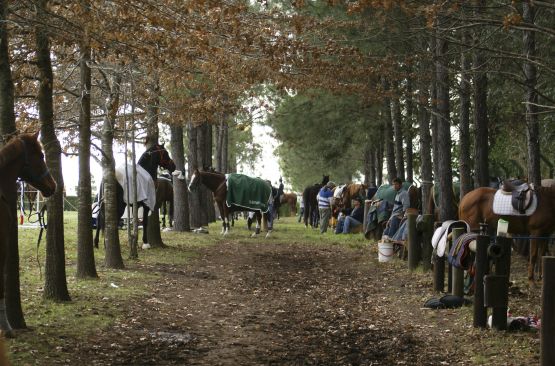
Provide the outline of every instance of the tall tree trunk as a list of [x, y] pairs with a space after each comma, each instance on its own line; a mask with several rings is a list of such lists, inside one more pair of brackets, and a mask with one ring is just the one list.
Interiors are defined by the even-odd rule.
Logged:
[[377, 144], [376, 153], [376, 163], [375, 161], [376, 169], [376, 177], [377, 185], [379, 186], [384, 183], [383, 182], [383, 174], [384, 152], [384, 145], [383, 132], [379, 133], [380, 138]]
[[467, 46], [469, 39], [467, 31], [463, 29], [461, 37], [461, 67], [460, 98], [460, 102], [459, 149], [460, 147], [459, 156], [460, 188], [460, 198], [473, 189], [473, 183], [471, 175], [470, 137], [470, 77], [469, 75], [471, 64]]
[[436, 63], [437, 81], [438, 117], [437, 123], [438, 125], [438, 139], [441, 143], [438, 148], [439, 182], [440, 202], [440, 220], [444, 221], [458, 218], [453, 200], [451, 153], [450, 119], [449, 90], [447, 43], [444, 39], [437, 38], [437, 59]]
[[102, 131], [101, 144], [103, 153], [101, 161], [103, 170], [104, 199], [105, 221], [105, 235], [104, 240], [106, 253], [105, 254], [105, 267], [119, 269], [124, 268], [119, 238], [118, 225], [119, 219], [117, 209], [117, 198], [116, 200], [117, 181], [115, 175], [115, 163], [113, 150], [114, 132], [118, 108], [119, 108], [120, 96], [121, 74], [117, 73], [115, 77], [112, 77], [112, 84], [109, 88], [109, 95], [106, 102], [105, 111], [106, 116], [103, 124]]
[[406, 105], [407, 115], [405, 126], [405, 130], [406, 158], [406, 180], [410, 182], [414, 182], [413, 153], [413, 137], [414, 139], [413, 124], [414, 116], [413, 99], [412, 80], [409, 78], [407, 81]]
[[221, 172], [226, 173], [230, 173], [229, 166], [229, 153], [228, 155], [229, 149], [229, 126], [226, 119], [223, 124], [223, 128], [222, 132], [223, 136], [222, 141], [222, 168]]
[[[203, 160], [206, 166], [213, 168], [212, 162], [213, 162], [212, 152], [213, 150], [213, 127], [211, 123], [206, 123], [204, 128], [205, 140], [205, 145], [203, 149]], [[206, 190], [206, 208], [208, 223], [216, 221], [215, 209], [213, 195], [207, 188]]]
[[[539, 126], [537, 112], [538, 95], [536, 90], [537, 82], [537, 71], [534, 63], [536, 54], [535, 39], [535, 33], [530, 30], [524, 30], [523, 35], [524, 54], [527, 59], [523, 66], [524, 70], [526, 90], [525, 96], [526, 110], [527, 140], [528, 152], [528, 181], [539, 187], [541, 184], [540, 156]], [[529, 0], [523, 2], [523, 19], [526, 24], [535, 24], [535, 9]]]
[[[385, 143], [388, 179], [389, 184], [392, 184], [392, 180], [397, 176], [397, 172], [395, 162], [395, 154], [393, 136], [393, 131], [391, 109], [391, 99], [387, 96], [384, 101], [382, 118], [384, 125], [384, 131], [385, 135], [384, 137]], [[387, 81], [383, 82], [386, 93], [389, 92], [389, 86]]]
[[[159, 131], [158, 124], [160, 91], [160, 87], [157, 79], [152, 82], [147, 109], [147, 134], [145, 143], [147, 148], [149, 148], [158, 143], [159, 139]], [[161, 236], [161, 232], [159, 216], [159, 207], [157, 202], [148, 219], [147, 232], [147, 240], [151, 247], [165, 247]], [[156, 186], [157, 182], [157, 176], [155, 172], [153, 179]]]
[[[489, 186], [489, 149], [488, 145], [489, 141], [487, 105], [487, 87], [486, 60], [481, 49], [475, 47], [473, 55], [473, 65], [474, 73], [473, 77], [474, 97], [474, 114], [475, 136], [475, 177], [477, 186]], [[480, 16], [480, 9], [484, 8], [486, 4], [486, 0], [475, 0], [475, 16]], [[480, 42], [482, 38], [480, 34], [476, 33], [474, 37], [474, 42]]]
[[[197, 136], [197, 146], [196, 151], [197, 161], [200, 167], [204, 170], [208, 168], [207, 163], [208, 163], [205, 159], [206, 156], [205, 151], [207, 143], [207, 133], [206, 128], [207, 124], [206, 122], [196, 128]], [[200, 218], [200, 222], [201, 226], [207, 226], [209, 222], [208, 217], [207, 203], [209, 194], [208, 188], [201, 184], [198, 188], [199, 196]]]
[[[392, 110], [392, 118], [394, 135], [395, 159], [395, 164], [398, 177], [404, 180], [405, 176], [403, 142], [403, 135], [402, 120], [400, 102], [399, 96], [395, 96], [392, 100], [391, 106]], [[398, 88], [395, 88], [395, 91], [398, 95], [399, 91]]]
[[[0, 1], [0, 148], [5, 144], [4, 137], [15, 134], [16, 130], [14, 107], [14, 87], [11, 70], [9, 52], [8, 47], [9, 43], [7, 27], [6, 9], [7, 5], [5, 1]], [[9, 224], [9, 230], [8, 234], [10, 239], [6, 251], [6, 257], [10, 260], [6, 260], [1, 280], [3, 280], [5, 285], [4, 292], [4, 297], [6, 311], [9, 322], [13, 328], [18, 329], [27, 328], [23, 314], [21, 303], [20, 286], [19, 263], [18, 238], [17, 218], [14, 214], [13, 220]], [[17, 212], [17, 203], [15, 199], [9, 203], [12, 212]], [[16, 187], [14, 182], [13, 188], [15, 197]], [[4, 304], [0, 304], [3, 308]]]
[[[199, 162], [197, 156], [197, 148], [198, 142], [197, 138], [198, 132], [197, 134], [198, 127], [193, 126], [193, 124], [189, 123], [187, 128], [188, 144], [189, 149], [188, 153], [189, 171], [190, 176], [188, 178], [190, 179], [192, 175], [194, 169], [199, 168]], [[198, 189], [189, 195], [189, 205], [190, 221], [191, 227], [196, 228], [201, 227], [200, 204], [200, 189]]]
[[[173, 214], [174, 224], [173, 229], [176, 231], [190, 231], [189, 208], [187, 182], [186, 180], [177, 179], [173, 178], [173, 195], [174, 199], [173, 204]], [[178, 170], [183, 170], [185, 165], [183, 137], [183, 126], [171, 125], [170, 124], [172, 157], [176, 165]]]
[[430, 130], [429, 125], [430, 116], [429, 109], [429, 97], [427, 87], [423, 84], [419, 91], [418, 97], [419, 101], [418, 108], [418, 118], [420, 142], [420, 161], [421, 159], [420, 173], [422, 181], [422, 208], [424, 214], [431, 214], [428, 210], [429, 194], [433, 183], [432, 160], [431, 151], [432, 151]]
[[[430, 99], [430, 126], [431, 136], [432, 158], [433, 180], [434, 183], [438, 183], [439, 175], [439, 166], [438, 162], [439, 158], [438, 153], [438, 117], [437, 98], [438, 100], [437, 91], [437, 72], [431, 72]], [[430, 49], [435, 58], [436, 50], [437, 46], [436, 41], [436, 30], [434, 29], [431, 36]]]
[[216, 144], [215, 148], [216, 148], [215, 156], [216, 162], [216, 171], [224, 173], [226, 173], [222, 171], [223, 163], [222, 159], [223, 143], [223, 136], [224, 138], [223, 130], [224, 118], [222, 117], [215, 129], [215, 138]]
[[[92, 226], [91, 218], [92, 216], [92, 196], [90, 162], [91, 152], [91, 98], [90, 94], [91, 88], [91, 71], [87, 63], [90, 62], [91, 53], [88, 35], [86, 32], [83, 40], [80, 45], [80, 93], [81, 97], [80, 102], [79, 127], [79, 181], [78, 194], [79, 202], [78, 209], [77, 246], [77, 265], [76, 276], [79, 278], [98, 278], [95, 264], [93, 243]], [[84, 6], [84, 11], [87, 11], [87, 6]]]
[[53, 108], [53, 89], [54, 81], [50, 56], [50, 46], [46, 26], [49, 22], [47, 10], [48, 0], [40, 0], [37, 4], [37, 25], [35, 29], [37, 60], [40, 81], [37, 98], [42, 139], [45, 147], [45, 157], [48, 168], [57, 185], [54, 195], [47, 199], [46, 261], [45, 266], [45, 284], [43, 296], [47, 299], [58, 301], [70, 301], [66, 278], [65, 265], [63, 212], [64, 198], [64, 186], [61, 162], [61, 146], [55, 132]]

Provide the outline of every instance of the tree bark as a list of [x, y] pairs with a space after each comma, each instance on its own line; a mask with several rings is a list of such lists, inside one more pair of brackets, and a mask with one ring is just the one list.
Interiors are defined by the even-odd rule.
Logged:
[[[193, 124], [189, 123], [187, 128], [188, 144], [189, 149], [188, 153], [189, 171], [189, 181], [191, 177], [194, 169], [199, 168], [199, 162], [197, 158], [197, 133], [198, 127], [193, 126]], [[196, 228], [201, 227], [200, 206], [200, 199], [199, 195], [200, 189], [198, 189], [189, 195], [189, 205], [190, 221], [191, 227]]]
[[221, 172], [226, 173], [230, 173], [229, 166], [229, 160], [228, 162], [229, 156], [229, 126], [226, 119], [223, 124], [223, 128], [222, 133], [223, 133], [222, 144], [222, 168]]
[[[438, 183], [439, 175], [439, 166], [438, 162], [439, 158], [438, 153], [438, 117], [437, 98], [438, 100], [437, 91], [437, 72], [432, 72], [431, 78], [430, 93], [430, 126], [431, 136], [432, 158], [433, 183]], [[430, 48], [433, 55], [435, 55], [437, 47], [436, 41], [435, 28], [431, 36]]]
[[414, 138], [413, 126], [414, 114], [413, 99], [412, 80], [409, 78], [407, 81], [406, 106], [407, 116], [405, 126], [405, 134], [406, 154], [406, 180], [410, 182], [414, 182], [413, 153], [413, 136]]
[[[205, 141], [206, 143], [203, 150], [203, 160], [206, 166], [213, 170], [213, 159], [212, 155], [213, 151], [213, 127], [211, 123], [206, 123], [204, 131], [205, 135]], [[206, 188], [206, 206], [207, 218], [208, 222], [215, 222], [216, 220], [214, 201], [212, 192]]]
[[[207, 132], [206, 128], [207, 124], [204, 123], [196, 128], [197, 136], [197, 142], [196, 155], [197, 161], [202, 170], [205, 170], [209, 168], [208, 163], [205, 159], [206, 157], [206, 153], [205, 151], [207, 143]], [[207, 206], [208, 197], [209, 193], [207, 187], [200, 185], [197, 189], [199, 193], [200, 222], [201, 226], [207, 226], [209, 222]]]
[[421, 160], [420, 173], [422, 181], [422, 205], [424, 214], [431, 214], [428, 210], [429, 192], [433, 182], [432, 161], [431, 150], [432, 152], [431, 142], [431, 138], [429, 126], [430, 115], [428, 111], [429, 109], [429, 97], [427, 87], [423, 84], [419, 91], [418, 118], [420, 141], [420, 158]]
[[459, 162], [460, 184], [460, 198], [473, 189], [473, 183], [471, 175], [470, 137], [470, 89], [471, 89], [469, 72], [470, 73], [471, 61], [468, 55], [468, 49], [464, 45], [468, 44], [469, 39], [467, 31], [463, 29], [461, 37], [461, 59], [460, 57], [461, 79], [459, 92], [460, 102], [460, 113], [459, 138]]
[[[81, 97], [80, 102], [79, 127], [79, 177], [78, 196], [79, 202], [78, 209], [77, 248], [77, 253], [76, 276], [79, 278], [98, 278], [95, 264], [91, 218], [92, 216], [92, 196], [90, 162], [91, 152], [91, 71], [87, 63], [90, 62], [91, 54], [88, 36], [86, 33], [80, 45], [80, 93]], [[87, 11], [87, 6], [84, 6], [84, 11]]]
[[[174, 202], [173, 200], [174, 224], [173, 229], [176, 231], [190, 231], [189, 206], [187, 183], [188, 181], [174, 178], [173, 181], [173, 186]], [[183, 126], [170, 125], [171, 139], [172, 157], [176, 165], [178, 170], [183, 170], [185, 165], [183, 137]]]
[[377, 185], [379, 186], [384, 183], [383, 182], [383, 173], [384, 153], [383, 132], [379, 133], [380, 138], [377, 144], [376, 153], [376, 160], [375, 164], [376, 168], [376, 177]]
[[[392, 180], [397, 176], [397, 172], [395, 162], [395, 154], [393, 136], [393, 131], [391, 109], [391, 99], [387, 96], [384, 101], [383, 110], [384, 136], [385, 143], [387, 167], [388, 179], [389, 184], [392, 184]], [[386, 93], [389, 92], [389, 87], [387, 81], [383, 82]]]
[[103, 152], [101, 161], [103, 170], [104, 199], [105, 219], [105, 235], [104, 240], [106, 253], [105, 254], [105, 267], [119, 269], [124, 268], [119, 238], [118, 225], [117, 201], [116, 197], [117, 181], [115, 175], [115, 163], [113, 151], [114, 131], [120, 99], [120, 94], [121, 74], [118, 73], [113, 79], [112, 84], [109, 88], [109, 94], [105, 108], [105, 112], [106, 116], [103, 124], [101, 142]]
[[35, 34], [37, 58], [37, 64], [40, 80], [37, 99], [42, 139], [44, 145], [46, 162], [49, 170], [57, 185], [54, 195], [46, 200], [47, 211], [46, 252], [44, 298], [57, 301], [69, 301], [70, 299], [66, 281], [65, 264], [63, 210], [64, 202], [64, 186], [61, 162], [61, 146], [55, 132], [53, 106], [53, 90], [54, 80], [50, 56], [50, 44], [46, 27], [49, 22], [47, 10], [48, 0], [39, 0], [36, 8], [37, 24], [35, 30]]
[[[152, 82], [147, 109], [147, 134], [145, 144], [147, 149], [151, 147], [159, 142], [159, 132], [158, 123], [160, 92], [160, 87], [157, 79]], [[150, 216], [148, 217], [147, 234], [147, 240], [151, 247], [166, 247], [161, 236], [161, 230], [160, 225], [158, 201], [155, 206], [155, 209], [150, 212]], [[157, 183], [157, 173], [152, 177], [156, 186]]]
[[[489, 136], [488, 125], [487, 102], [487, 87], [486, 60], [482, 52], [479, 48], [474, 48], [473, 61], [474, 76], [473, 74], [474, 108], [475, 142], [475, 177], [477, 186], [489, 186], [489, 148], [488, 143]], [[485, 0], [475, 0], [475, 15], [479, 17], [480, 11], [486, 4]], [[479, 43], [482, 38], [478, 31], [474, 36], [474, 41]]]
[[440, 142], [438, 149], [439, 180], [440, 202], [440, 222], [457, 218], [453, 197], [451, 155], [450, 115], [449, 91], [448, 60], [447, 52], [448, 46], [447, 41], [441, 38], [437, 38], [437, 60], [436, 64], [437, 80], [437, 95], [438, 115], [437, 124], [438, 138]]
[[[536, 90], [537, 82], [537, 71], [534, 63], [536, 55], [535, 38], [535, 32], [526, 29], [523, 33], [523, 39], [524, 53], [526, 60], [523, 66], [525, 78], [526, 91], [525, 92], [526, 114], [528, 157], [528, 182], [534, 184], [539, 187], [541, 185], [540, 152], [539, 127], [537, 112], [538, 94]], [[529, 0], [523, 2], [523, 19], [526, 24], [535, 24], [535, 8], [531, 5]]]
[[[399, 97], [395, 96], [392, 100], [391, 105], [392, 111], [392, 118], [394, 135], [395, 157], [395, 164], [396, 168], [397, 176], [398, 177], [404, 180], [405, 178], [403, 139], [403, 135], [402, 120], [400, 102]], [[397, 94], [399, 92], [397, 88], [394, 89]]]
[[[5, 1], [0, 1], [0, 109], [0, 148], [6, 143], [5, 138], [7, 136], [16, 134], [16, 130], [14, 106], [14, 87], [11, 70], [11, 66], [8, 47], [9, 43], [8, 33], [6, 25], [7, 23], [7, 5]], [[9, 224], [9, 231], [7, 234], [10, 238], [6, 252], [6, 256], [10, 260], [6, 260], [1, 280], [4, 280], [5, 288], [4, 293], [5, 299], [6, 311], [9, 322], [14, 329], [24, 329], [26, 326], [21, 304], [19, 264], [18, 237], [17, 217], [14, 214], [13, 220]], [[12, 212], [17, 212], [17, 201], [15, 200], [8, 202]], [[13, 187], [15, 197], [16, 188], [15, 181]]]

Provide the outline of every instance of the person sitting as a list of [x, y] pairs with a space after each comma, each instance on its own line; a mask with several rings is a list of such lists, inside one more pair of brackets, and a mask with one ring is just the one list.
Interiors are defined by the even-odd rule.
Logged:
[[346, 234], [350, 233], [355, 227], [361, 226], [364, 218], [364, 210], [359, 200], [353, 200], [353, 208], [348, 216], [342, 215], [338, 218], [338, 223], [336, 227], [335, 233], [337, 234], [341, 233]]
[[333, 193], [332, 189], [336, 186], [333, 182], [328, 182], [319, 192], [317, 198], [320, 217], [320, 233], [325, 233], [327, 230], [329, 224], [329, 220], [331, 216], [331, 200], [333, 197]]
[[409, 207], [410, 203], [408, 192], [402, 187], [402, 178], [396, 178], [393, 180], [393, 184], [396, 194], [394, 200], [394, 205], [392, 210], [390, 219], [388, 221], [384, 230], [382, 239], [387, 240], [391, 239], [397, 231], [403, 218], [405, 217], [406, 211]]

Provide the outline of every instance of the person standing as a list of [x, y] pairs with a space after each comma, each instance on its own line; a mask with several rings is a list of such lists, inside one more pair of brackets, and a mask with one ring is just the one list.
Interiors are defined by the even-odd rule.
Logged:
[[403, 218], [404, 218], [406, 211], [409, 207], [410, 203], [408, 192], [402, 187], [402, 178], [395, 178], [393, 181], [393, 185], [396, 192], [393, 209], [389, 220], [383, 233], [383, 239], [387, 240], [393, 237], [397, 231]]
[[332, 190], [336, 185], [332, 182], [328, 182], [319, 192], [317, 198], [320, 217], [320, 233], [325, 233], [327, 230], [329, 224], [329, 220], [331, 216], [331, 200], [333, 196], [333, 192]]

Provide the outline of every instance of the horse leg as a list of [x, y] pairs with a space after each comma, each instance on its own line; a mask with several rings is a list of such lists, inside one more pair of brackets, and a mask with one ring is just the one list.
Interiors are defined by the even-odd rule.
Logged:
[[162, 214], [162, 228], [166, 228], [166, 217], [167, 211], [166, 202], [164, 201], [161, 206]]
[[256, 226], [255, 231], [251, 236], [252, 237], [256, 237], [260, 234], [261, 228], [261, 218], [262, 216], [260, 212], [258, 210], [255, 214], [256, 220], [257, 222]]
[[141, 204], [143, 208], [143, 242], [142, 249], [148, 249], [152, 246], [148, 243], [148, 217], [149, 209], [146, 205], [142, 204]]
[[530, 239], [529, 261], [528, 266], [528, 280], [530, 285], [534, 285], [534, 274], [538, 256], [538, 243], [537, 239]]
[[[311, 211], [310, 206], [307, 201], [306, 203], [305, 201], [304, 212], [304, 221], [303, 219], [306, 228], [308, 228], [309, 219]], [[311, 218], [310, 219], [311, 221]]]
[[265, 237], [268, 238], [269, 238], [271, 233], [273, 230], [273, 218], [270, 217], [271, 214], [269, 212], [268, 214], [264, 214], [266, 215], [267, 225], [267, 233]]
[[99, 247], [99, 236], [100, 230], [104, 228], [104, 215], [103, 211], [104, 207], [104, 203], [101, 203], [99, 207], [98, 216], [97, 214], [96, 230], [94, 240], [94, 247], [98, 249]]

